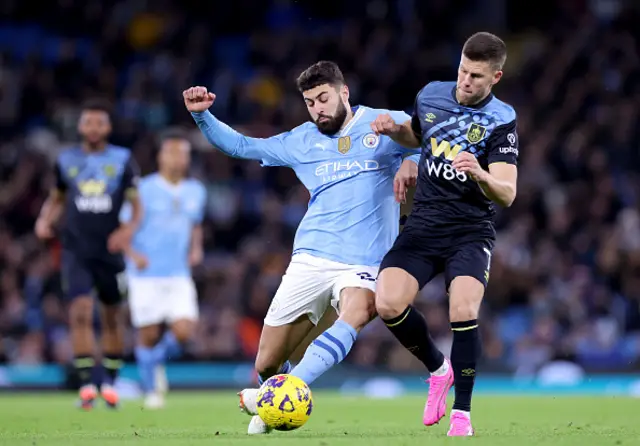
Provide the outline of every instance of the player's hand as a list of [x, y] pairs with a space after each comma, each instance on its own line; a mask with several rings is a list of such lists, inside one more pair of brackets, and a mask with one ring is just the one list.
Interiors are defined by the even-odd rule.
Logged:
[[418, 166], [412, 160], [404, 160], [400, 168], [394, 178], [394, 194], [395, 198], [398, 203], [406, 203], [406, 194], [408, 189], [415, 186], [417, 182], [418, 170]]
[[452, 162], [452, 167], [456, 170], [460, 172], [466, 173], [471, 179], [477, 182], [482, 180], [487, 173], [480, 165], [474, 155], [468, 152], [460, 152]]
[[370, 124], [371, 128], [376, 134], [381, 135], [386, 135], [391, 136], [399, 133], [402, 129], [402, 125], [397, 124], [389, 114], [383, 114], [377, 116], [375, 120]]
[[130, 244], [132, 237], [132, 230], [127, 226], [122, 226], [113, 232], [112, 232], [108, 239], [107, 243], [107, 247], [110, 253], [119, 253], [124, 251]]
[[130, 253], [130, 256], [134, 263], [137, 269], [141, 271], [146, 269], [148, 266], [149, 262], [147, 257], [141, 254], [135, 253]]
[[190, 266], [193, 267], [198, 265], [201, 264], [204, 258], [204, 254], [202, 249], [200, 248], [194, 248], [190, 250], [189, 255], [188, 261]]
[[216, 98], [215, 94], [208, 92], [207, 87], [197, 86], [183, 91], [183, 97], [186, 108], [191, 112], [202, 112], [210, 108], [213, 104]]
[[54, 232], [50, 223], [43, 219], [37, 219], [35, 227], [35, 233], [37, 237], [41, 240], [48, 240], [54, 237]]

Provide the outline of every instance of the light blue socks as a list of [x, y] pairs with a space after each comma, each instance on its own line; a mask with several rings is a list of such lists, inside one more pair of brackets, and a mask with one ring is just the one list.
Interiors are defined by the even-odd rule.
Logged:
[[311, 343], [307, 349], [301, 361], [291, 372], [291, 374], [300, 378], [309, 385], [334, 365], [340, 363], [347, 355], [351, 349], [356, 339], [358, 334], [356, 330], [344, 321], [337, 320], [334, 324]]

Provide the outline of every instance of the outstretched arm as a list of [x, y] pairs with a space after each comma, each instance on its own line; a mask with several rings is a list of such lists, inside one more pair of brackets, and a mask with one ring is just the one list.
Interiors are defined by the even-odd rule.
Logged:
[[371, 124], [372, 130], [378, 134], [387, 135], [395, 142], [400, 145], [407, 148], [416, 148], [420, 147], [420, 142], [412, 127], [412, 121], [408, 120], [401, 124], [397, 124], [391, 116], [390, 114], [381, 114]]
[[213, 105], [216, 96], [204, 87], [193, 87], [183, 92], [183, 98], [186, 106], [198, 126], [208, 141], [210, 143], [227, 155], [237, 158], [259, 160], [263, 165], [274, 166], [286, 166], [291, 165], [291, 160], [285, 146], [285, 141], [291, 132], [285, 133], [268, 138], [254, 138], [245, 136], [219, 120], [207, 110]]

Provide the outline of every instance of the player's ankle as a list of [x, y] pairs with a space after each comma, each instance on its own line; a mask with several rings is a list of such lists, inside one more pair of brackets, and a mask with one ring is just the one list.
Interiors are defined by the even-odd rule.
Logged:
[[442, 365], [435, 370], [431, 372], [430, 372], [432, 376], [444, 376], [449, 372], [450, 366], [448, 361], [443, 356], [443, 360]]
[[453, 415], [456, 413], [458, 413], [464, 416], [470, 420], [471, 417], [470, 412], [470, 408], [469, 410], [465, 410], [457, 409], [453, 408], [451, 412], [451, 415]]

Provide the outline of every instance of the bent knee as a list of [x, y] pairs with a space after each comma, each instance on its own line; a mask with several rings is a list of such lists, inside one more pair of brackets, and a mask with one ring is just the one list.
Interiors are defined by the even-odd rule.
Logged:
[[391, 319], [396, 317], [403, 313], [407, 307], [413, 302], [418, 292], [418, 283], [416, 279], [404, 270], [397, 268], [387, 268], [380, 273], [375, 302], [375, 307], [378, 315], [384, 319]]
[[386, 287], [379, 290], [375, 300], [375, 308], [379, 316], [383, 319], [391, 319], [400, 315], [406, 308], [409, 303], [404, 295], [398, 290], [394, 290], [388, 287]]
[[375, 308], [377, 313], [381, 318], [386, 320], [395, 318], [402, 314], [407, 307], [408, 304], [402, 302], [398, 300], [388, 299], [384, 297], [380, 299], [376, 299], [376, 304]]
[[357, 331], [359, 331], [373, 319], [376, 317], [376, 311], [375, 302], [372, 300], [368, 302], [364, 302], [359, 305], [346, 307], [341, 311], [339, 319], [347, 323]]
[[451, 322], [462, 322], [470, 320], [474, 320], [478, 318], [478, 311], [474, 308], [470, 306], [459, 305], [454, 307], [450, 307], [450, 318]]
[[150, 348], [156, 345], [160, 337], [160, 325], [152, 325], [143, 327], [138, 330], [138, 341], [142, 346]]
[[175, 322], [172, 326], [171, 329], [176, 339], [181, 343], [185, 343], [190, 340], [195, 330], [195, 322], [188, 320], [183, 320]]
[[472, 277], [466, 276], [461, 276], [455, 278], [451, 283], [449, 289], [449, 314], [451, 322], [462, 322], [477, 319], [484, 294], [484, 285], [478, 280]]
[[479, 299], [461, 298], [456, 299], [451, 299], [449, 307], [449, 315], [451, 322], [460, 322], [477, 319], [479, 315], [480, 301]]
[[341, 295], [339, 309], [339, 319], [347, 323], [358, 331], [371, 321], [376, 316], [375, 299], [375, 295], [371, 290], [360, 288], [350, 288], [342, 290]]

